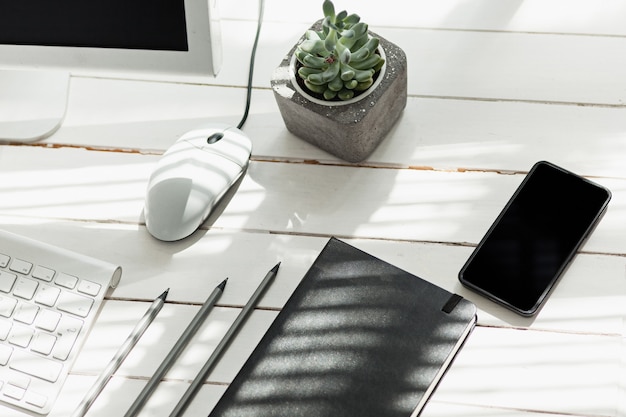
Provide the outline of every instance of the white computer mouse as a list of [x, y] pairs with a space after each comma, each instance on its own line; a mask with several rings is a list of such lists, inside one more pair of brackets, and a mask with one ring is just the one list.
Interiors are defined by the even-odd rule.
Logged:
[[157, 239], [165, 241], [176, 241], [191, 235], [207, 218], [218, 201], [242, 175], [248, 165], [252, 147], [251, 140], [239, 129], [229, 125], [213, 124], [186, 133], [167, 150], [157, 164], [149, 179], [144, 208], [144, 213], [147, 230]]

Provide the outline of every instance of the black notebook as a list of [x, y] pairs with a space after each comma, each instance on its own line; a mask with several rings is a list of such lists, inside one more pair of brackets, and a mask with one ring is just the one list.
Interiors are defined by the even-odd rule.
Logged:
[[209, 417], [404, 417], [417, 416], [476, 322], [476, 308], [472, 303], [437, 286], [332, 237], [324, 248], [258, 345], [212, 411]]

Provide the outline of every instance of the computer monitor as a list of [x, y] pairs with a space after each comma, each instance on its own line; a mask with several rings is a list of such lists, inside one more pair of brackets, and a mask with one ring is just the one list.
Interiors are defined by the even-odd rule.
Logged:
[[66, 110], [70, 75], [117, 77], [156, 80], [196, 81], [210, 78], [219, 72], [222, 60], [221, 37], [216, 0], [0, 0], [0, 141], [30, 142], [42, 139], [52, 134], [61, 126]]

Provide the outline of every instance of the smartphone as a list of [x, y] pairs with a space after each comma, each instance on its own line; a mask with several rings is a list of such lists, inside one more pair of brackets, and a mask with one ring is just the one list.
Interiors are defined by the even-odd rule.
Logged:
[[459, 273], [459, 280], [465, 286], [514, 311], [523, 316], [532, 316], [537, 312], [577, 251], [605, 212], [611, 197], [610, 191], [606, 188], [546, 161], [540, 161], [535, 164], [477, 246]]

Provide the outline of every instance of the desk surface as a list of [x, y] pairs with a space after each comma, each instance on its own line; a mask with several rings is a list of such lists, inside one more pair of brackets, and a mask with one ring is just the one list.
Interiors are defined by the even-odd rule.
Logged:
[[[191, 417], [206, 415], [237, 372], [330, 236], [335, 236], [477, 303], [479, 324], [424, 411], [423, 417], [464, 416], [626, 416], [624, 325], [626, 306], [626, 76], [626, 2], [581, 0], [447, 0], [411, 2], [409, 14], [404, 0], [387, 0], [383, 11], [377, 3], [336, 0], [337, 8], [359, 13], [373, 30], [405, 49], [409, 64], [409, 100], [400, 121], [373, 155], [359, 166], [344, 163], [291, 135], [285, 128], [268, 85], [271, 74], [290, 47], [320, 14], [321, 0], [295, 6], [288, 0], [268, 0], [258, 54], [250, 116], [243, 130], [253, 139], [254, 151], [248, 173], [219, 216], [212, 216], [200, 231], [180, 243], [162, 243], [147, 235], [141, 212], [147, 179], [161, 153], [186, 131], [210, 120], [236, 124], [243, 113], [248, 59], [255, 30], [255, 0], [221, 1], [225, 48], [224, 65], [218, 78], [205, 85], [145, 82], [73, 77], [68, 113], [62, 129], [44, 142], [30, 146], [0, 146], [0, 225], [4, 229], [57, 244], [122, 265], [124, 272], [120, 286], [107, 294], [105, 305], [51, 416], [68, 416], [150, 304], [165, 288], [171, 288], [167, 304], [94, 405], [88, 416], [120, 416], [124, 413], [213, 288], [226, 277], [230, 278], [224, 295], [194, 341], [161, 384], [141, 415], [166, 417], [269, 268], [281, 260], [279, 275], [209, 378], [187, 414]], [[534, 161], [546, 159], [591, 178], [613, 190], [610, 208], [537, 317], [523, 319], [462, 288], [455, 277], [463, 263]], [[3, 410], [2, 416], [19, 415]]]

